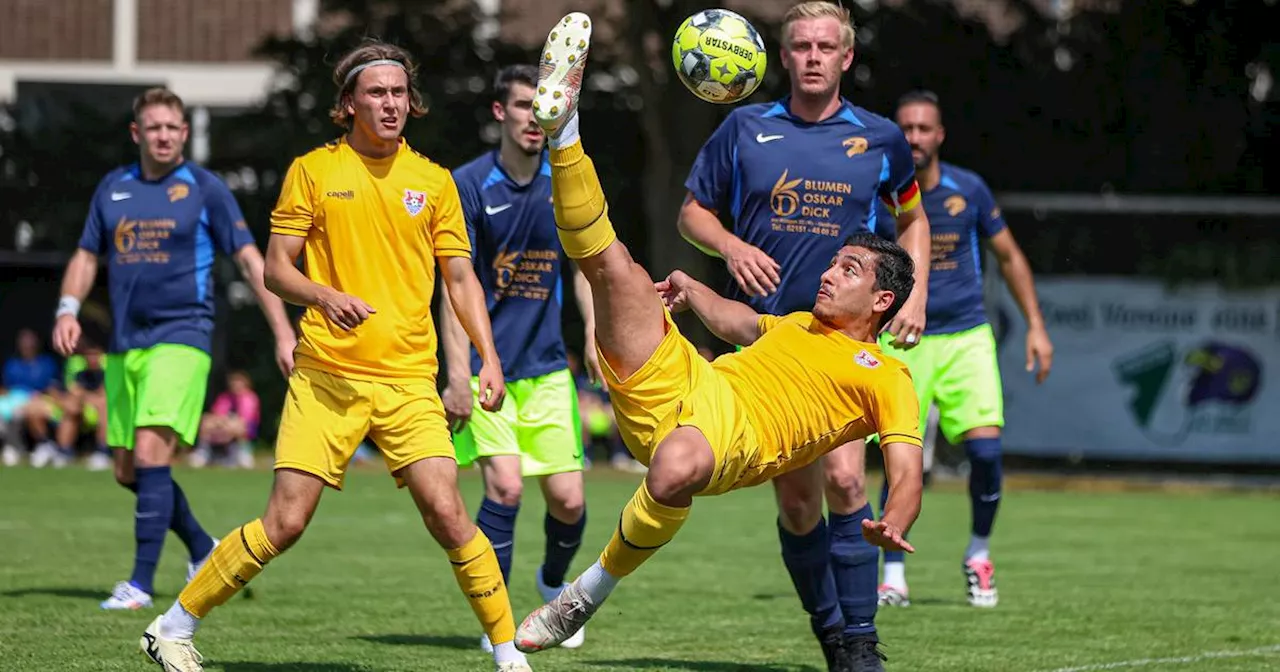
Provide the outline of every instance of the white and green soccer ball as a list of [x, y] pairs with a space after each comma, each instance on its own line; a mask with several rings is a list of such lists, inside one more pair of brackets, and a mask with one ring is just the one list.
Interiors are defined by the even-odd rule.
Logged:
[[705, 101], [721, 104], [735, 103], [746, 98], [759, 86], [765, 74], [767, 58], [763, 39], [753, 25], [737, 13], [724, 9], [710, 9], [697, 12], [686, 19], [675, 33], [672, 50], [673, 65], [680, 80], [693, 94]]

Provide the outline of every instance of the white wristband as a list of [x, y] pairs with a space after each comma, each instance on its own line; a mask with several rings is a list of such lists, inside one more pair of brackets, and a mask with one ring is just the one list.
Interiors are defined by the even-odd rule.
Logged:
[[67, 295], [63, 295], [60, 299], [55, 317], [59, 318], [64, 315], [69, 315], [73, 317], [77, 317], [82, 303], [74, 297]]

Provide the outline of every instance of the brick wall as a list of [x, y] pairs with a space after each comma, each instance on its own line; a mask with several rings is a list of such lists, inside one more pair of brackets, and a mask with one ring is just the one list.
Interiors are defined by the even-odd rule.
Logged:
[[139, 13], [137, 58], [141, 61], [218, 62], [255, 60], [252, 51], [269, 35], [289, 35], [292, 30], [292, 3], [288, 0], [138, 0]]
[[95, 60], [109, 61], [112, 56], [112, 0], [0, 0], [0, 59]]

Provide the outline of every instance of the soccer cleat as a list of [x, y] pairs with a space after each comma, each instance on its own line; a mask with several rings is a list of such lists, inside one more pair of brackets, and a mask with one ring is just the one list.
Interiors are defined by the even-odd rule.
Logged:
[[883, 662], [888, 659], [878, 648], [878, 637], [874, 634], [866, 634], [864, 635], [850, 635], [845, 637], [843, 650], [846, 657], [847, 669], [851, 672], [884, 672]]
[[963, 570], [966, 580], [968, 597], [968, 601], [971, 606], [988, 608], [997, 606], [998, 600], [998, 593], [994, 579], [994, 564], [988, 559], [971, 559], [964, 563]]
[[188, 563], [188, 569], [186, 577], [186, 582], [189, 584], [195, 576], [212, 555], [213, 550], [220, 543], [218, 539], [213, 539], [213, 545], [210, 550], [209, 554], [199, 561], [192, 561]]
[[144, 632], [138, 643], [142, 651], [149, 659], [158, 664], [167, 672], [203, 672], [203, 657], [195, 648], [191, 640], [178, 640], [166, 639], [161, 636], [160, 623], [164, 615], [156, 617]]
[[526, 661], [507, 661], [505, 662], [500, 662], [496, 664], [496, 672], [532, 672], [532, 669]]
[[533, 103], [534, 118], [549, 136], [554, 137], [565, 122], [572, 117], [577, 108], [588, 51], [591, 33], [591, 20], [585, 13], [573, 12], [562, 18], [550, 32], [541, 55], [537, 90]]
[[843, 634], [843, 624], [839, 624], [821, 633], [816, 633], [826, 662], [828, 672], [851, 672], [849, 656], [845, 649], [845, 640]]
[[[542, 568], [540, 567], [536, 574], [536, 582], [537, 588], [544, 602], [548, 603], [557, 598], [567, 584], [563, 584], [558, 587], [554, 587], [544, 584], [542, 576]], [[561, 648], [575, 649], [581, 647], [585, 641], [585, 626], [575, 632], [560, 644]]]
[[128, 581], [123, 581], [115, 584], [111, 596], [99, 604], [103, 610], [135, 610], [153, 607], [152, 596], [134, 585]]
[[581, 630], [598, 608], [576, 581], [564, 586], [556, 597], [526, 617], [517, 630], [515, 642], [518, 649], [527, 653], [537, 652], [559, 645]]
[[910, 601], [908, 598], [908, 590], [905, 588], [899, 588], [886, 584], [882, 584], [878, 589], [878, 606], [891, 606], [906, 607], [910, 606]]

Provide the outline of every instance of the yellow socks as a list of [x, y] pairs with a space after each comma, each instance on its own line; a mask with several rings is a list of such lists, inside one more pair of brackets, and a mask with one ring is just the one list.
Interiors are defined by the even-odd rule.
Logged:
[[511, 605], [498, 561], [490, 541], [483, 532], [477, 529], [474, 537], [461, 547], [446, 551], [458, 583], [492, 644], [496, 645], [515, 640], [515, 629]]
[[201, 620], [215, 607], [224, 603], [261, 572], [266, 563], [279, 554], [268, 539], [260, 518], [230, 532], [215, 548], [206, 563], [180, 594], [178, 600], [183, 609]]
[[622, 512], [618, 528], [600, 558], [600, 565], [613, 577], [621, 578], [630, 574], [664, 545], [672, 539], [686, 520], [691, 509], [665, 506], [655, 501], [647, 489], [647, 484], [643, 483]]
[[601, 253], [616, 240], [616, 234], [608, 217], [606, 200], [592, 161], [585, 153], [580, 141], [563, 148], [552, 148], [550, 152], [554, 212], [559, 236], [566, 254], [573, 259], [587, 258]]

